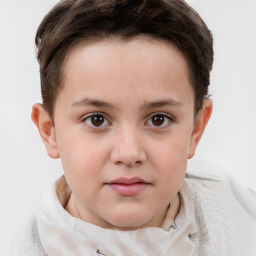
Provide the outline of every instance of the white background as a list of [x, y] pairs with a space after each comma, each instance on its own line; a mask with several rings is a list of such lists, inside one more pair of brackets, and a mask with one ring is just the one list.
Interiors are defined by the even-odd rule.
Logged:
[[[62, 172], [60, 161], [48, 158], [38, 134], [30, 118], [31, 107], [33, 103], [40, 102], [40, 93], [39, 68], [35, 58], [34, 37], [37, 28], [43, 17], [57, 0], [0, 0], [0, 204], [0, 255], [7, 255], [8, 245], [13, 231], [29, 214], [35, 210], [42, 198], [44, 192], [47, 188]], [[256, 185], [256, 0], [190, 0], [191, 5], [198, 11], [213, 33], [215, 41], [215, 62], [211, 82], [211, 90], [214, 107], [213, 115], [205, 134], [197, 151], [197, 156], [189, 164], [189, 169], [212, 170], [222, 169], [232, 173], [242, 181], [252, 185]]]

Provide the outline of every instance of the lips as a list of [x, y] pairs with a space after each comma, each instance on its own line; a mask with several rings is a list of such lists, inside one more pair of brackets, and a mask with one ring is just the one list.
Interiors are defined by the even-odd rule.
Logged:
[[126, 178], [122, 177], [114, 180], [106, 184], [110, 189], [119, 195], [124, 196], [134, 196], [139, 194], [143, 192], [143, 191], [151, 184], [138, 177]]

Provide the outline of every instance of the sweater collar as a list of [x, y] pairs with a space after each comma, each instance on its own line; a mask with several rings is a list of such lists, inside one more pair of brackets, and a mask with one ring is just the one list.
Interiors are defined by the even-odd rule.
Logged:
[[67, 184], [64, 175], [47, 191], [42, 204], [37, 213], [37, 218], [39, 234], [43, 247], [49, 256], [62, 255], [62, 256], [75, 255], [103, 255], [107, 256], [116, 255], [173, 255], [190, 255], [194, 245], [190, 237], [196, 230], [192, 196], [188, 187], [185, 181], [179, 193], [180, 201], [180, 209], [176, 219], [173, 218], [174, 204], [178, 202], [177, 198], [171, 203], [161, 228], [152, 227], [128, 231], [124, 231], [105, 229], [81, 220], [70, 215], [64, 208], [70, 195], [70, 190]]

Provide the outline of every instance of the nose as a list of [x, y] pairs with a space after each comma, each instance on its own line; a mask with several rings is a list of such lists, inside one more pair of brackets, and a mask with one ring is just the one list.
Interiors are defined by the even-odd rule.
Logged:
[[145, 150], [143, 146], [143, 136], [138, 132], [136, 128], [132, 128], [128, 126], [126, 127], [120, 128], [117, 132], [115, 139], [114, 146], [111, 153], [111, 161], [115, 164], [122, 165], [122, 164], [129, 167], [131, 166], [135, 166], [143, 164], [146, 160], [147, 159]]

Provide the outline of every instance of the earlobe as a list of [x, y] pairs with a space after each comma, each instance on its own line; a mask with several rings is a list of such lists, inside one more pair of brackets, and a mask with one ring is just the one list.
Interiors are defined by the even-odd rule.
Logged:
[[208, 122], [211, 116], [213, 106], [212, 104], [212, 100], [208, 99], [205, 99], [203, 103], [203, 107], [198, 113], [195, 119], [193, 131], [191, 136], [189, 150], [188, 155], [188, 159], [192, 158], [194, 156], [196, 149], [197, 146], [202, 136]]
[[57, 145], [56, 140], [55, 128], [54, 127], [51, 119], [48, 112], [45, 109], [42, 104], [37, 103], [33, 105], [32, 110], [31, 117], [38, 130], [46, 148], [48, 155], [52, 158], [59, 158], [59, 154]]

